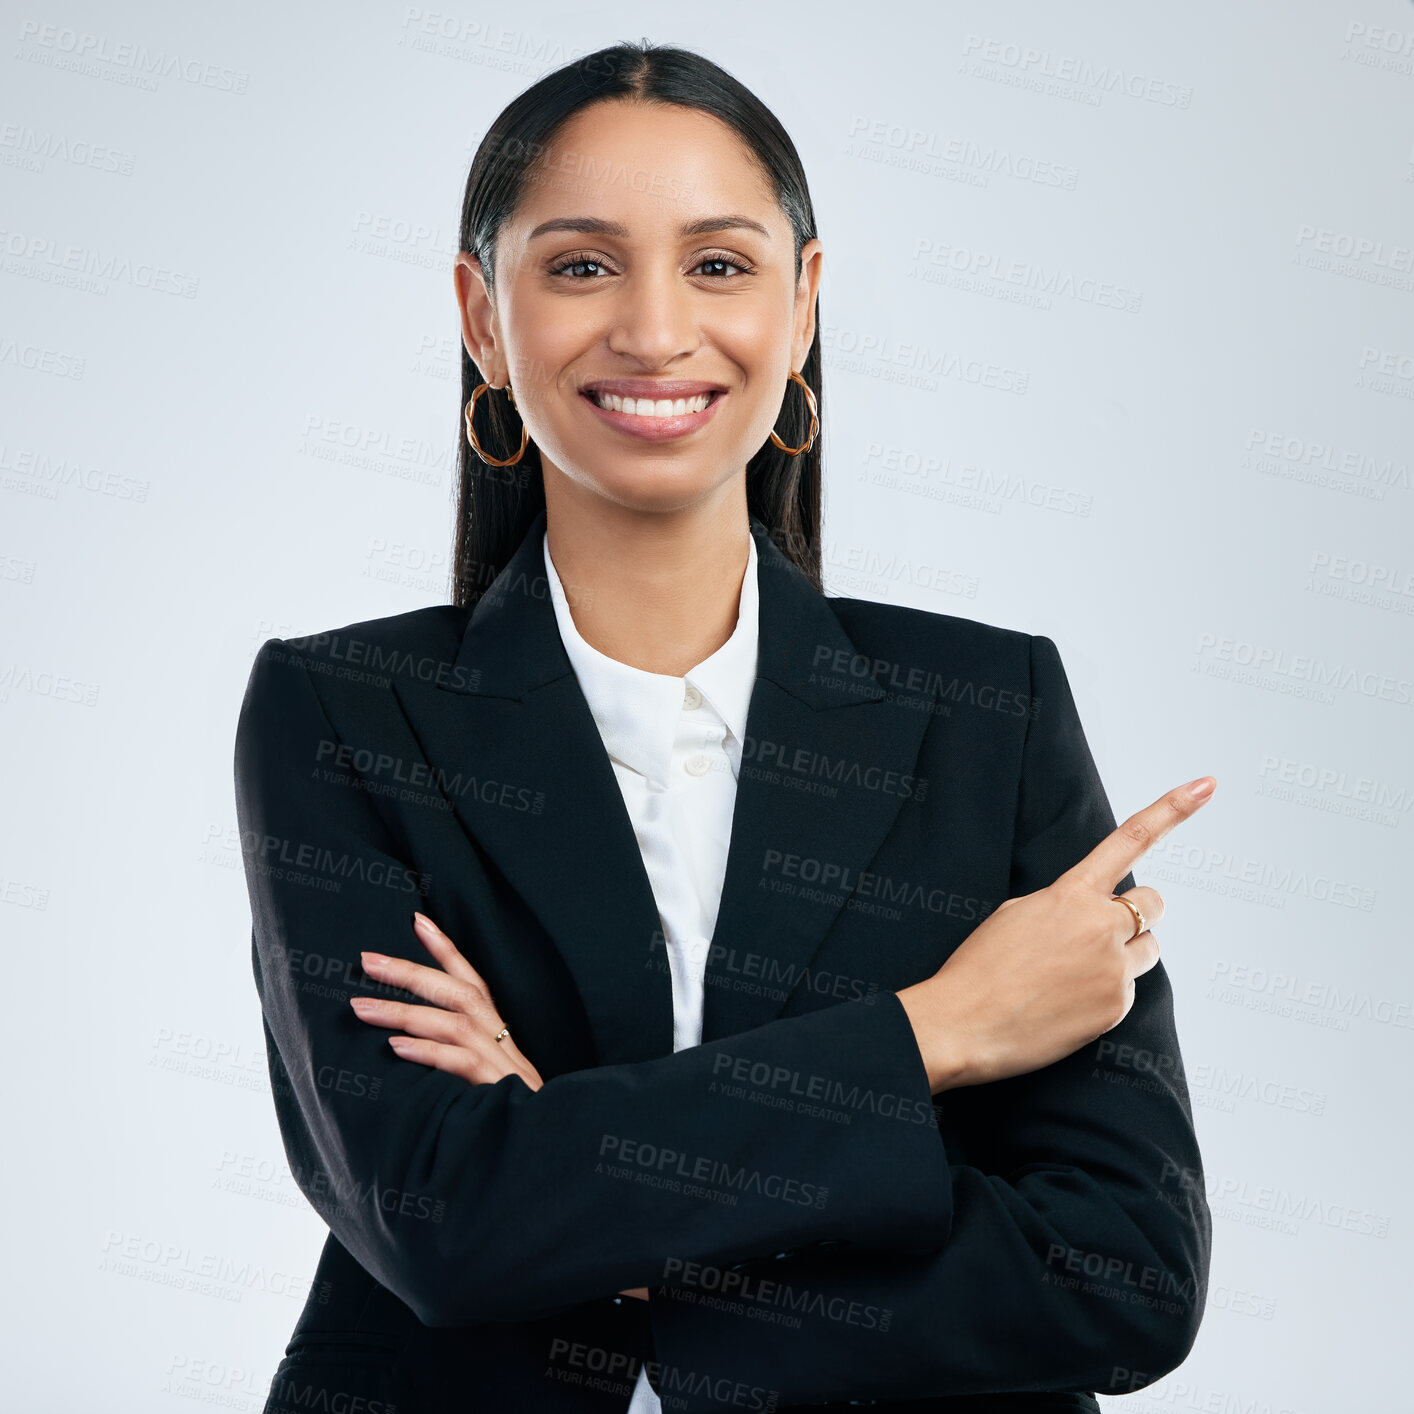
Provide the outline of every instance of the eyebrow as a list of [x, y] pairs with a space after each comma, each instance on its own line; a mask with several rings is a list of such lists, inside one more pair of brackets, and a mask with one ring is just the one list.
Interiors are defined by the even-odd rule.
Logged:
[[[619, 223], [589, 216], [559, 217], [540, 223], [529, 234], [526, 240], [532, 240], [543, 234], [558, 231], [569, 231], [625, 238], [629, 235], [628, 229]], [[690, 237], [731, 229], [744, 229], [753, 231], [770, 240], [770, 233], [762, 224], [744, 215], [731, 214], [701, 218], [684, 224], [679, 229], [679, 236]]]

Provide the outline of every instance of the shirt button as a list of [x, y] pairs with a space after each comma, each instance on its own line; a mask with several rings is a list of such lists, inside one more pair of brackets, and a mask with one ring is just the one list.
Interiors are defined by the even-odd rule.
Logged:
[[687, 758], [684, 764], [687, 772], [695, 777], [699, 777], [705, 774], [710, 768], [710, 760], [706, 754], [699, 752]]
[[685, 685], [684, 698], [684, 707], [688, 710], [694, 710], [702, 704], [703, 699], [701, 693], [689, 683]]
[[683, 953], [686, 960], [695, 964], [704, 960], [708, 954], [711, 945], [710, 940], [700, 935], [694, 935], [685, 939], [683, 945]]

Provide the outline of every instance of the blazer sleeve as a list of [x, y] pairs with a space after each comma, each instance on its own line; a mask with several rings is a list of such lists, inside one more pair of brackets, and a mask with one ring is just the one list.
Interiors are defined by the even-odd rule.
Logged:
[[[915, 1251], [820, 1247], [699, 1275], [698, 1287], [657, 1288], [650, 1303], [659, 1390], [687, 1414], [718, 1408], [715, 1393], [692, 1376], [697, 1370], [726, 1370], [741, 1387], [773, 1391], [778, 1405], [1016, 1391], [1126, 1392], [1149, 1384], [1182, 1362], [1197, 1335], [1208, 1276], [1211, 1222], [1177, 1038], [1170, 981], [1161, 962], [1135, 980], [1135, 1001], [1124, 1019], [1097, 1041], [1033, 1073], [938, 1095], [938, 1110], [962, 1104], [995, 1138], [989, 1170], [951, 1162], [952, 1224], [940, 1248], [920, 1228]], [[1044, 636], [1031, 638], [1032, 695], [1039, 703], [1027, 727], [1013, 841], [1011, 895], [1031, 892], [1049, 884], [1114, 829], [1115, 822], [1087, 745], [1055, 643]], [[884, 1186], [895, 1181], [885, 1154], [868, 1154], [868, 1167]], [[1134, 886], [1128, 874], [1115, 892]]]
[[[925, 1068], [904, 1008], [894, 992], [853, 1000], [641, 1063], [606, 1066], [555, 1076], [535, 1092], [517, 1075], [480, 1086], [394, 1055], [384, 1029], [356, 1018], [348, 996], [381, 987], [360, 971], [360, 949], [420, 956], [410, 925], [420, 886], [416, 862], [365, 792], [326, 783], [322, 767], [338, 744], [303, 658], [291, 644], [271, 638], [258, 651], [239, 715], [234, 754], [237, 813], [252, 917], [253, 961], [277, 1116], [293, 1175], [312, 1205], [358, 1262], [430, 1327], [533, 1319], [663, 1277], [665, 1252], [708, 1265], [847, 1237], [863, 1245], [942, 1241], [953, 1218], [946, 1155], [932, 1112]], [[809, 1073], [822, 1055], [849, 1056], [858, 1085], [896, 1093], [901, 1075], [928, 1122], [906, 1122], [882, 1108], [858, 1115], [854, 1129], [876, 1162], [864, 1167], [819, 1120], [722, 1098], [723, 1065], [749, 1064]]]

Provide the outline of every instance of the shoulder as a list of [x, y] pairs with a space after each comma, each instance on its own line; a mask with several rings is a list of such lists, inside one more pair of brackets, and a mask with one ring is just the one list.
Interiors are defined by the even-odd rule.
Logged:
[[320, 687], [332, 681], [378, 687], [387, 686], [389, 679], [403, 677], [435, 682], [452, 671], [471, 610], [441, 603], [397, 614], [357, 621], [298, 636], [267, 639], [258, 650], [252, 672], [252, 682], [273, 667], [299, 667]]
[[1025, 739], [1050, 760], [1074, 758], [1079, 763], [1068, 769], [1093, 776], [1075, 697], [1057, 643], [1050, 637], [959, 616], [857, 599], [825, 596], [864, 662], [851, 665], [853, 673], [869, 672], [880, 685], [901, 693], [935, 694], [947, 706], [984, 708], [983, 718], [995, 722], [994, 712], [1024, 725]]
[[1030, 676], [1032, 654], [1042, 645], [1054, 650], [1050, 640], [1021, 630], [956, 615], [850, 597], [825, 596], [828, 603], [853, 643], [863, 652], [887, 665], [921, 666], [931, 672], [986, 674], [1025, 682]]

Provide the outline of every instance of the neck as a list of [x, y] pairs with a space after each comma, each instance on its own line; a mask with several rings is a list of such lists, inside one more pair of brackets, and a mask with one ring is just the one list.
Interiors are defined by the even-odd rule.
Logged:
[[621, 506], [564, 479], [546, 476], [546, 532], [550, 555], [579, 634], [600, 653], [644, 671], [681, 677], [721, 647], [735, 629], [750, 537], [743, 479], [732, 482], [717, 498], [669, 512], [647, 511]]

